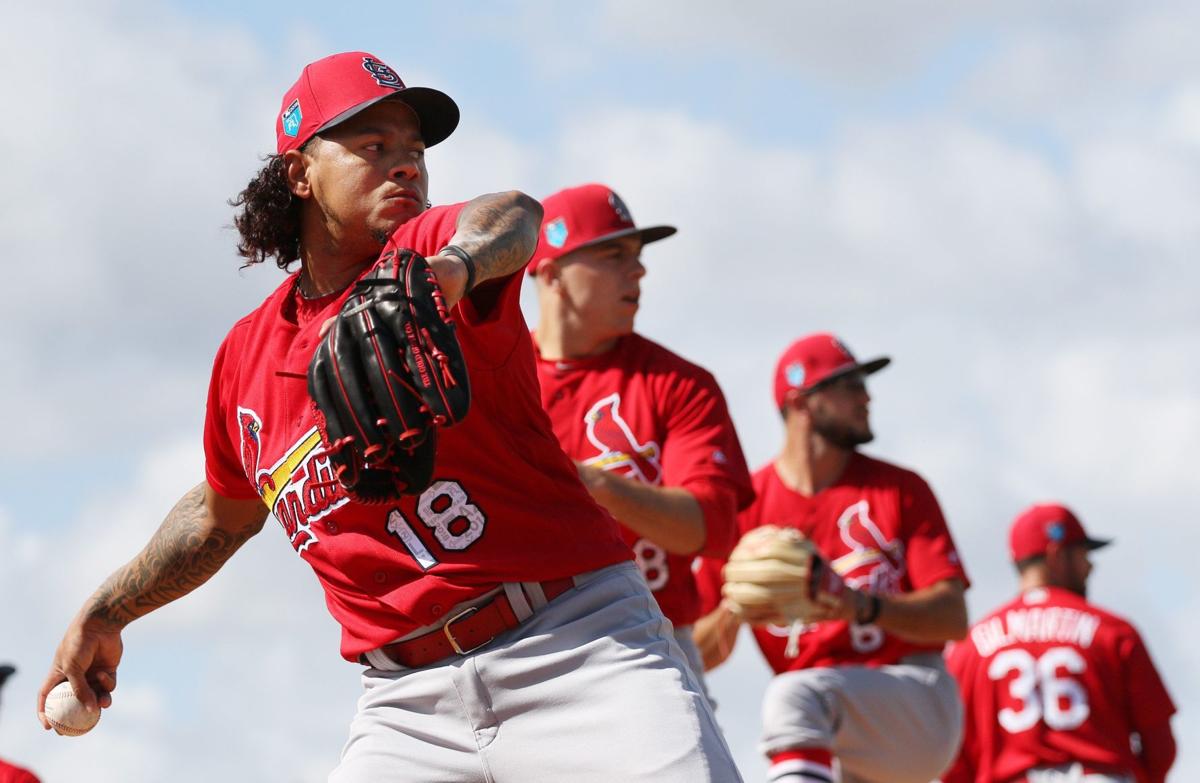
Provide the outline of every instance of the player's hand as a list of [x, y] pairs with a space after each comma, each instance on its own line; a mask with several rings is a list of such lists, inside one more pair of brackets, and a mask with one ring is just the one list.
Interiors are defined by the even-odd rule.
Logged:
[[47, 731], [51, 728], [45, 713], [45, 701], [50, 690], [65, 680], [69, 681], [77, 697], [90, 711], [110, 707], [112, 703], [111, 692], [115, 690], [117, 670], [123, 651], [120, 629], [81, 616], [71, 623], [56, 652], [50, 670], [38, 694], [37, 711], [39, 720]]
[[722, 602], [717, 609], [696, 621], [693, 627], [693, 636], [701, 655], [705, 671], [710, 671], [726, 661], [733, 650], [742, 620]]
[[469, 275], [466, 265], [461, 259], [453, 255], [437, 255], [426, 257], [426, 261], [436, 277], [447, 307], [451, 308], [463, 298]]
[[590, 492], [599, 489], [609, 477], [608, 472], [576, 460], [574, 462], [580, 479], [585, 486]]
[[594, 500], [607, 509], [611, 510], [619, 491], [619, 482], [628, 480], [617, 474], [600, 468], [575, 461], [578, 474], [581, 481]]
[[855, 618], [857, 609], [857, 591], [850, 589], [846, 589], [836, 596], [824, 594], [817, 596], [812, 612], [808, 622], [837, 621], [853, 622]]

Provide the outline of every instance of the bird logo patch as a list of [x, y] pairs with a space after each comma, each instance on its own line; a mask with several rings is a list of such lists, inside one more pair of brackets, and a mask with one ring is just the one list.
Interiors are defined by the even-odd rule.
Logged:
[[584, 460], [584, 464], [610, 471], [653, 485], [660, 484], [662, 480], [661, 449], [655, 441], [639, 443], [630, 426], [619, 412], [620, 400], [619, 392], [599, 400], [585, 415], [587, 439], [600, 451], [599, 455]]

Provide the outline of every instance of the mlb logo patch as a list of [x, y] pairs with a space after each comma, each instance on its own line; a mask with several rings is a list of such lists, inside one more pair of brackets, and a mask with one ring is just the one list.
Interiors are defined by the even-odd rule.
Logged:
[[565, 245], [568, 235], [568, 231], [564, 219], [560, 217], [547, 224], [544, 230], [545, 237], [548, 244], [555, 248], [561, 248]]
[[788, 385], [794, 388], [799, 388], [803, 386], [806, 374], [803, 363], [796, 362], [789, 365], [785, 371], [785, 377]]
[[302, 121], [302, 115], [299, 100], [295, 99], [282, 116], [282, 122], [284, 133], [292, 138], [297, 137], [299, 132]]

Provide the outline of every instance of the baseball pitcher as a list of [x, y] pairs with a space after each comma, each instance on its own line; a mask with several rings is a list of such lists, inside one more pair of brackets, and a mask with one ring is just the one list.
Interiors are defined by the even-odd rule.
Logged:
[[204, 429], [206, 477], [173, 508], [144, 550], [100, 587], [71, 624], [55, 656], [40, 697], [65, 678], [92, 707], [111, 705], [125, 625], [203, 584], [273, 514], [289, 547], [314, 570], [342, 632], [341, 655], [362, 668], [363, 693], [332, 781], [724, 781], [740, 779], [710, 710], [609, 515], [593, 502], [557, 442], [540, 404], [532, 343], [518, 304], [521, 274], [536, 244], [542, 213], [539, 203], [518, 192], [485, 195], [464, 204], [429, 208], [425, 150], [449, 137], [460, 119], [457, 104], [436, 89], [406, 86], [394, 70], [369, 53], [349, 51], [309, 64], [285, 95], [276, 118], [277, 151], [237, 199], [241, 252], [251, 263], [272, 257], [281, 268], [300, 265], [259, 308], [234, 325], [216, 355]]

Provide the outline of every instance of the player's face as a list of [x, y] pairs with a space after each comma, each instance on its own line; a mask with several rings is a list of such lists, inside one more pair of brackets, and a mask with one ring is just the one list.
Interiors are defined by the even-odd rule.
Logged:
[[1086, 546], [1072, 546], [1067, 553], [1067, 562], [1066, 587], [1081, 596], [1086, 597], [1087, 593], [1087, 584], [1092, 568], [1089, 551]]
[[320, 208], [320, 216], [333, 240], [348, 253], [369, 247], [377, 251], [397, 227], [424, 211], [428, 188], [428, 177], [418, 119], [411, 109], [399, 101], [385, 100], [363, 111], [321, 135], [306, 152], [308, 177], [314, 201]]
[[866, 388], [864, 374], [855, 372], [842, 377], [808, 395], [807, 403], [811, 418], [813, 430], [835, 446], [846, 449], [851, 449], [874, 440], [869, 421], [869, 408], [870, 396]]
[[640, 283], [646, 271], [640, 260], [641, 240], [636, 235], [575, 251], [559, 259], [560, 283], [567, 306], [567, 317], [573, 330], [588, 334], [598, 341], [612, 339], [632, 332], [640, 298]]

